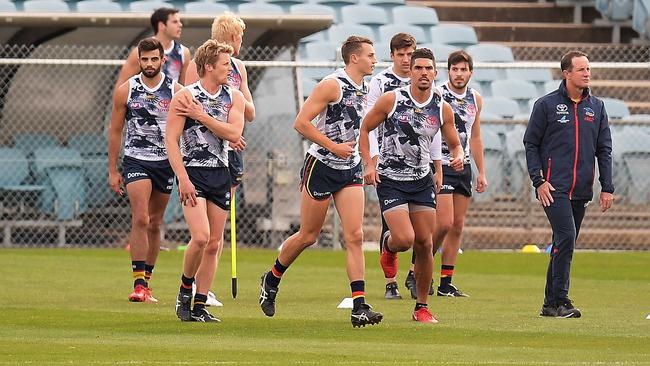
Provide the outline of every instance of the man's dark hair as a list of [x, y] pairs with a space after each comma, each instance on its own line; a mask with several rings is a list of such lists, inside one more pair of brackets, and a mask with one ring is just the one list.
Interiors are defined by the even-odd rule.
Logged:
[[346, 65], [348, 64], [350, 59], [350, 55], [357, 52], [361, 49], [363, 43], [370, 44], [368, 45], [373, 45], [373, 42], [368, 38], [360, 36], [349, 36], [343, 43], [341, 49], [341, 53], [343, 60]]
[[455, 65], [459, 63], [466, 62], [468, 65], [470, 71], [473, 71], [473, 60], [472, 58], [466, 51], [462, 50], [458, 50], [453, 52], [448, 56], [448, 69], [451, 69], [452, 65]]
[[391, 55], [395, 51], [405, 48], [411, 48], [415, 49], [417, 47], [417, 43], [414, 37], [407, 33], [397, 33], [391, 38], [390, 45], [390, 49]]
[[139, 42], [137, 46], [139, 58], [143, 51], [144, 52], [158, 50], [161, 58], [164, 56], [164, 49], [162, 43], [154, 37], [150, 37], [143, 39]]
[[154, 34], [158, 34], [158, 25], [160, 21], [166, 24], [167, 20], [168, 20], [169, 16], [175, 14], [179, 12], [179, 9], [171, 8], [164, 8], [164, 7], [155, 10], [151, 16], [150, 20], [151, 24]]
[[430, 49], [426, 48], [419, 48], [414, 51], [412, 56], [411, 59], [411, 68], [414, 64], [416, 59], [420, 58], [424, 58], [432, 60], [435, 67], [435, 58], [432, 51]]
[[572, 67], [572, 62], [573, 58], [578, 57], [584, 57], [588, 58], [587, 54], [581, 51], [575, 50], [566, 53], [562, 56], [560, 64], [562, 72], [563, 71], [571, 71]]

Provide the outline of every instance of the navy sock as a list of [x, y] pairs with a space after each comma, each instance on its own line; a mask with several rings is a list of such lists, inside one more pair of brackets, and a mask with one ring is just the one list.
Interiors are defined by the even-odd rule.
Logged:
[[361, 306], [361, 305], [365, 303], [365, 281], [360, 280], [350, 282], [351, 293], [352, 291], [353, 305], [353, 310], [358, 310]]

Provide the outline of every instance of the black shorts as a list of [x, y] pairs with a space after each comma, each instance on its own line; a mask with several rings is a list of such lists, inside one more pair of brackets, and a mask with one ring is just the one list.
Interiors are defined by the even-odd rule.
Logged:
[[470, 164], [465, 164], [462, 172], [455, 171], [450, 166], [444, 165], [442, 166], [443, 174], [443, 182], [439, 194], [452, 194], [456, 193], [461, 194], [467, 197], [472, 197], [472, 172]]
[[220, 168], [190, 167], [186, 167], [187, 174], [197, 193], [197, 197], [201, 197], [215, 204], [225, 210], [230, 210], [230, 190], [231, 184], [229, 171], [226, 167]]
[[434, 182], [431, 174], [428, 174], [424, 177], [414, 181], [401, 181], [393, 180], [381, 175], [379, 176], [380, 182], [377, 186], [377, 193], [379, 200], [380, 208], [382, 213], [391, 208], [405, 204], [412, 203], [418, 205], [436, 208], [436, 204]]
[[244, 165], [243, 156], [242, 152], [231, 150], [228, 153], [229, 165], [228, 169], [229, 169], [231, 184], [232, 187], [236, 187], [241, 183], [244, 171]]
[[363, 172], [360, 163], [352, 169], [342, 170], [332, 168], [326, 165], [308, 153], [300, 173], [301, 183], [301, 190], [304, 186], [311, 198], [318, 200], [322, 200], [329, 199], [331, 195], [348, 186], [363, 186]]
[[142, 160], [127, 156], [124, 156], [123, 161], [123, 177], [125, 186], [133, 182], [144, 179], [148, 179], [152, 181], [152, 188], [165, 194], [170, 194], [173, 187], [174, 177], [174, 173], [170, 165], [168, 160], [154, 161], [150, 161]]

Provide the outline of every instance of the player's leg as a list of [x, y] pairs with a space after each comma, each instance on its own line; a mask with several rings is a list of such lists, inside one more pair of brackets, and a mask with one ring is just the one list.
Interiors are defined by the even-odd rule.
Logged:
[[301, 196], [300, 223], [299, 231], [286, 239], [282, 245], [282, 249], [270, 271], [263, 273], [260, 294], [260, 305], [264, 313], [268, 316], [273, 316], [275, 312], [275, 299], [280, 281], [284, 273], [300, 254], [304, 249], [315, 243], [318, 238], [326, 216], [329, 204], [329, 197], [326, 199], [317, 200], [311, 197], [307, 191], [307, 189], [303, 189]]
[[[470, 197], [457, 193], [453, 193], [453, 208], [451, 212], [453, 216], [452, 224], [445, 237], [443, 242], [441, 260], [440, 284], [437, 291], [438, 296], [459, 297], [468, 297], [468, 295], [457, 289], [452, 283], [452, 279], [461, 243], [461, 238], [467, 212], [470, 202]], [[438, 210], [442, 210], [440, 204]], [[434, 251], [436, 245], [434, 243]], [[436, 217], [441, 217], [441, 214]]]
[[363, 232], [362, 227], [363, 223], [364, 203], [364, 198], [363, 187], [359, 185], [352, 185], [344, 188], [334, 194], [334, 203], [341, 220], [346, 250], [346, 267], [351, 289], [353, 304], [351, 315], [352, 324], [356, 327], [379, 323], [384, 316], [380, 313], [373, 311], [370, 306], [365, 303], [365, 260], [362, 247], [363, 241]]
[[196, 293], [194, 297], [194, 306], [192, 312], [192, 316], [194, 320], [202, 322], [217, 322], [220, 320], [209, 313], [205, 307], [207, 300], [207, 295], [215, 276], [218, 259], [218, 253], [222, 252], [224, 231], [226, 220], [229, 212], [210, 201], [207, 201], [207, 211], [209, 223], [210, 237], [207, 245], [203, 252], [202, 260], [196, 275]]
[[147, 229], [149, 222], [149, 203], [152, 190], [152, 184], [150, 179], [139, 179], [127, 183], [126, 188], [131, 208], [131, 230], [129, 238], [131, 260], [134, 282], [133, 286], [134, 290], [129, 297], [129, 301], [134, 302], [144, 302], [146, 295], [145, 264], [149, 245], [148, 242]]
[[410, 219], [412, 223], [414, 234], [414, 244], [413, 249], [416, 253], [415, 273], [417, 292], [417, 300], [413, 315], [413, 319], [420, 322], [437, 323], [437, 319], [428, 311], [428, 299], [429, 291], [433, 270], [433, 257], [432, 253], [433, 247], [432, 240], [434, 227], [431, 223], [435, 223], [436, 217], [435, 209], [431, 207], [416, 205], [411, 205]]
[[157, 300], [152, 296], [149, 284], [160, 250], [161, 240], [161, 227], [165, 210], [169, 201], [170, 195], [171, 194], [162, 192], [153, 188], [149, 202], [149, 223], [147, 228], [148, 250], [146, 255], [145, 272], [145, 280], [147, 283], [146, 300], [149, 302], [157, 302]]
[[204, 250], [208, 243], [210, 236], [210, 229], [207, 208], [207, 202], [205, 198], [201, 197], [197, 197], [197, 202], [196, 206], [191, 206], [181, 203], [191, 237], [184, 254], [183, 263], [183, 271], [181, 279], [181, 284], [176, 304], [176, 315], [183, 321], [191, 321], [192, 286], [195, 280], [195, 276], [201, 262]]

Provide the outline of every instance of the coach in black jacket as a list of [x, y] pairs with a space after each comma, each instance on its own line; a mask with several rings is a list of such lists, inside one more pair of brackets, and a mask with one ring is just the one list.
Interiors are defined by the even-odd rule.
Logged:
[[542, 204], [553, 231], [553, 244], [548, 268], [544, 302], [540, 315], [567, 318], [578, 318], [582, 313], [573, 306], [568, 296], [571, 263], [576, 240], [586, 208], [593, 195], [592, 187], [595, 175], [595, 158], [598, 157], [599, 178], [602, 189], [599, 199], [600, 208], [604, 212], [612, 206], [614, 188], [612, 181], [612, 143], [608, 119], [603, 102], [589, 93], [590, 70], [587, 55], [579, 51], [570, 51], [561, 58], [563, 80], [558, 89], [539, 99], [534, 106], [523, 141], [525, 146], [528, 171], [539, 200]]

